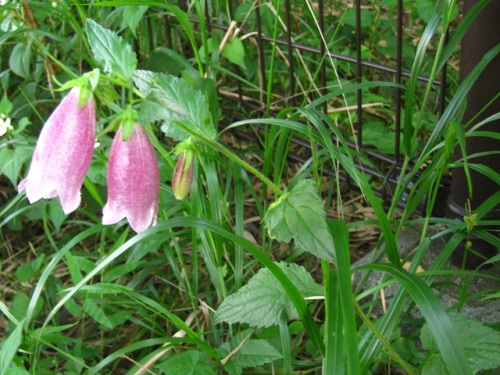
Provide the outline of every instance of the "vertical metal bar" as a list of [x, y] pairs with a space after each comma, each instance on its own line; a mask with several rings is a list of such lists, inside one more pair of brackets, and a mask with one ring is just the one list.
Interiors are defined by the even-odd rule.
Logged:
[[229, 15], [231, 20], [235, 19], [234, 18], [233, 4], [232, 0], [227, 0], [228, 5], [228, 9]]
[[166, 46], [171, 49], [173, 49], [173, 42], [171, 26], [170, 24], [169, 17], [168, 15], [167, 15], [163, 17], [163, 19], [165, 26], [164, 28], [165, 30]]
[[210, 17], [209, 4], [208, 0], [205, 0], [205, 20], [207, 32], [210, 33], [211, 31], [211, 21]]
[[[395, 79], [397, 84], [401, 86], [402, 80], [402, 51], [403, 29], [403, 0], [398, 0], [397, 7], [397, 33], [396, 70], [396, 74]], [[397, 86], [395, 94], [395, 146], [395, 164], [398, 164], [400, 156], [401, 132], [401, 89]]]
[[[263, 46], [262, 33], [262, 28], [260, 12], [260, 1], [256, 1], [255, 16], [256, 16], [257, 38], [258, 56], [260, 68], [260, 72], [263, 90], [262, 90], [265, 96], [267, 84], [266, 79], [266, 68], [264, 50]], [[264, 103], [266, 102], [266, 98], [262, 96], [262, 102]]]
[[[243, 88], [241, 80], [237, 80], [238, 103], [238, 108], [239, 108], [244, 105], [243, 92]], [[228, 0], [228, 9], [230, 20], [234, 20], [234, 11], [233, 2], [232, 0]], [[236, 66], [236, 72], [239, 77], [242, 74], [240, 66]]]
[[[321, 54], [320, 77], [321, 85], [320, 92], [322, 96], [326, 95], [326, 87], [327, 83], [326, 78], [326, 47], [324, 41], [323, 42], [324, 36], [324, 7], [323, 0], [318, 0], [319, 16], [319, 20], [318, 18], [320, 32], [323, 36], [320, 40], [320, 56]], [[323, 103], [323, 112], [327, 115], [327, 103], [325, 100]]]
[[[398, 175], [399, 171], [398, 167], [400, 159], [401, 131], [401, 110], [402, 104], [401, 91], [400, 87], [396, 87], [394, 95], [395, 105], [395, 127], [394, 150], [394, 159], [391, 167], [386, 174], [383, 183], [381, 191], [382, 198], [384, 202], [388, 202], [392, 198], [391, 184], [394, 180], [394, 177]], [[403, 29], [403, 0], [397, 0], [396, 24], [396, 59], [395, 80], [396, 84], [401, 85], [402, 81], [402, 51]]]
[[[446, 62], [443, 66], [441, 73], [441, 79], [439, 101], [439, 115], [441, 118], [441, 116], [444, 112], [446, 105], [446, 100], [447, 78], [447, 64]], [[449, 38], [449, 28], [446, 32], [445, 39], [445, 46], [447, 45]]]
[[[362, 58], [361, 53], [361, 0], [356, 0], [356, 81], [361, 84], [361, 66], [362, 68], [361, 62]], [[358, 130], [357, 139], [358, 147], [362, 147], [362, 92], [359, 88], [356, 93], [357, 103], [357, 132]]]
[[285, 17], [287, 32], [287, 44], [289, 69], [290, 89], [290, 95], [292, 107], [296, 101], [295, 92], [294, 64], [293, 55], [292, 38], [291, 15], [290, 0], [285, 0], [285, 13], [286, 13]]

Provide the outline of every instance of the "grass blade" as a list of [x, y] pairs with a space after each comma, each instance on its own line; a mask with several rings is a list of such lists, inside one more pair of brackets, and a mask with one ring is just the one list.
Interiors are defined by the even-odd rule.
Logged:
[[439, 300], [434, 294], [432, 290], [416, 275], [397, 268], [390, 264], [383, 264], [379, 263], [366, 265], [358, 268], [358, 270], [372, 270], [390, 273], [393, 277], [397, 279], [411, 296], [421, 311], [433, 334], [444, 360], [448, 367], [450, 374], [464, 375], [472, 373], [465, 356], [464, 349], [453, 327], [449, 318]]

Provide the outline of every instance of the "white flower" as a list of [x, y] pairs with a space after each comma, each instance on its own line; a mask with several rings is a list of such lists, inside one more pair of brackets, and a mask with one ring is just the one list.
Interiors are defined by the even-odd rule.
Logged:
[[7, 131], [14, 129], [13, 128], [11, 125], [11, 120], [10, 118], [6, 118], [5, 121], [1, 116], [0, 119], [0, 136], [6, 135]]

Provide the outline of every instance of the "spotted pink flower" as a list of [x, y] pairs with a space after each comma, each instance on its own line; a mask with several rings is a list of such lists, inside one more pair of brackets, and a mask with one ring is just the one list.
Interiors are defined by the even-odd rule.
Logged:
[[43, 198], [48, 199], [59, 195], [63, 211], [67, 214], [77, 209], [81, 201], [80, 190], [91, 162], [95, 142], [96, 124], [96, 116], [94, 100], [92, 94], [83, 106], [79, 108], [80, 88], [75, 86], [63, 99], [48, 119], [41, 132], [34, 151], [33, 157], [27, 177], [21, 181], [18, 187], [19, 191], [25, 190], [29, 201], [33, 203]]
[[146, 132], [141, 125], [136, 123], [130, 138], [126, 141], [122, 141], [122, 127], [118, 129], [113, 141], [110, 152], [107, 175], [108, 195], [108, 200], [103, 209], [103, 224], [114, 224], [126, 217], [133, 230], [139, 233], [145, 230], [151, 225], [155, 225], [158, 205], [159, 183], [158, 163], [156, 153]]

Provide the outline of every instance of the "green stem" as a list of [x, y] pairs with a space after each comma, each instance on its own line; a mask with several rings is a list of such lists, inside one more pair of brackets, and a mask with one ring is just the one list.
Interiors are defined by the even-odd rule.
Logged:
[[180, 121], [174, 121], [174, 123], [194, 137], [200, 140], [204, 143], [211, 147], [215, 150], [225, 155], [229, 159], [248, 171], [254, 175], [274, 191], [276, 198], [280, 197], [283, 193], [283, 191], [267, 177], [262, 173], [252, 166], [241, 159], [235, 155], [230, 151], [216, 141], [199, 132], [197, 132]]

